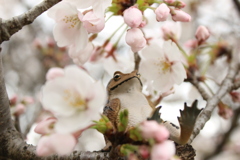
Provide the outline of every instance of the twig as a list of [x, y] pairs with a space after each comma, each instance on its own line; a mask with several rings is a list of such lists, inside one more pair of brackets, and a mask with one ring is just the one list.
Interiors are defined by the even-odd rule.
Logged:
[[215, 156], [219, 154], [223, 149], [223, 148], [228, 141], [230, 136], [235, 129], [238, 125], [238, 121], [240, 116], [240, 107], [234, 111], [234, 116], [231, 122], [231, 126], [229, 130], [221, 137], [223, 137], [222, 140], [216, 148], [214, 152], [203, 159], [210, 159]]
[[136, 53], [135, 51], [134, 55], [134, 59], [135, 65], [134, 70], [138, 70], [139, 68], [139, 66], [141, 59], [137, 51]]
[[236, 82], [233, 84], [233, 85], [232, 89], [235, 90], [239, 88], [240, 88], [240, 80]]
[[1, 26], [0, 31], [1, 29], [0, 40], [0, 44], [5, 41], [9, 40], [12, 35], [20, 30], [26, 25], [30, 24], [40, 15], [45, 11], [50, 8], [57, 3], [61, 1], [62, 0], [45, 0], [39, 4], [25, 13], [18, 16], [16, 16], [8, 20], [2, 20], [0, 26]]
[[214, 96], [208, 99], [207, 104], [203, 111], [201, 112], [195, 125], [194, 130], [192, 134], [188, 143], [190, 144], [193, 140], [199, 133], [202, 128], [203, 128], [205, 124], [210, 118], [213, 110], [217, 105], [223, 96], [227, 93], [232, 90], [233, 85], [233, 81], [240, 68], [238, 64], [232, 60], [231, 64], [230, 65], [228, 73], [221, 86], [217, 92]]

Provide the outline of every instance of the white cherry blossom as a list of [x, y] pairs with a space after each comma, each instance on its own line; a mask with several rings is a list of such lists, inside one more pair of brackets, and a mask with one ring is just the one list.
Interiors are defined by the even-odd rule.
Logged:
[[153, 43], [149, 45], [151, 46], [145, 48], [142, 52], [141, 56], [142, 60], [140, 64], [140, 68], [139, 69], [142, 76], [149, 81], [152, 81], [152, 84], [154, 88], [162, 93], [168, 91], [172, 88], [174, 84], [181, 84], [186, 77], [186, 72], [182, 63], [180, 60], [180, 54], [178, 49], [176, 45], [175, 44], [168, 41], [163, 44], [163, 47], [160, 47], [157, 43]]
[[91, 7], [93, 8], [93, 11], [96, 16], [103, 17], [105, 13], [106, 8], [110, 6], [112, 2], [112, 0], [65, 0], [77, 6], [78, 9], [85, 9]]
[[56, 132], [61, 133], [72, 133], [76, 131], [80, 130], [92, 124], [92, 120], [98, 120], [100, 117], [100, 112], [101, 112], [106, 99], [106, 91], [100, 83], [96, 83], [84, 70], [79, 68], [76, 66], [69, 66], [64, 69], [64, 76], [56, 78], [50, 81], [47, 81], [42, 90], [42, 103], [45, 109], [51, 111], [58, 120], [55, 126]]
[[76, 7], [69, 3], [64, 1], [62, 1], [51, 8], [48, 12], [48, 16], [56, 21], [56, 24], [53, 30], [54, 39], [57, 41], [57, 45], [60, 47], [68, 46], [73, 45], [77, 46], [75, 51], [78, 51], [82, 49], [84, 49], [87, 44], [88, 40], [88, 34], [87, 29], [83, 27], [83, 23], [80, 20], [83, 16], [81, 12], [78, 11]]

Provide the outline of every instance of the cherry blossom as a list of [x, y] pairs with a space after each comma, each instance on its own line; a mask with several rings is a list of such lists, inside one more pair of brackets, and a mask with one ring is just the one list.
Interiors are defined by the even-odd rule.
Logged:
[[176, 45], [168, 41], [163, 44], [164, 48], [160, 47], [157, 43], [153, 43], [149, 45], [151, 46], [145, 48], [140, 55], [142, 59], [139, 70], [140, 70], [141, 75], [149, 81], [153, 81], [152, 84], [154, 88], [162, 93], [169, 91], [173, 86], [174, 84], [178, 84], [178, 85], [182, 83], [186, 77], [186, 72], [180, 60], [180, 55], [179, 50]]
[[129, 29], [127, 32], [126, 37], [126, 43], [131, 46], [131, 48], [133, 52], [137, 52], [145, 47], [146, 43], [146, 39], [145, 39], [143, 34], [141, 30], [138, 28], [131, 28], [133, 29]]
[[157, 21], [166, 21], [167, 18], [170, 13], [170, 9], [168, 7], [165, 3], [163, 3], [159, 5], [155, 11]]
[[73, 45], [77, 46], [75, 51], [78, 51], [82, 49], [84, 49], [87, 44], [88, 40], [88, 34], [87, 29], [83, 27], [83, 23], [80, 21], [79, 17], [81, 18], [83, 17], [82, 13], [78, 11], [76, 7], [69, 3], [65, 1], [62, 1], [51, 8], [48, 12], [48, 16], [56, 21], [56, 24], [53, 31], [54, 38], [57, 42], [58, 47], [70, 46], [68, 45]]
[[123, 14], [124, 22], [129, 26], [132, 28], [135, 28], [140, 26], [141, 25], [143, 16], [141, 11], [137, 8], [133, 6], [129, 8], [124, 11]]
[[60, 155], [65, 155], [70, 154], [73, 150], [77, 142], [75, 138], [70, 134], [61, 134], [55, 133], [57, 134], [50, 134], [52, 135], [42, 137], [39, 141], [36, 150], [36, 154], [39, 156], [48, 156], [52, 155], [56, 153]]
[[182, 29], [181, 27], [181, 23], [179, 22], [167, 21], [162, 25], [161, 29], [162, 31], [162, 36], [165, 41], [169, 40], [170, 39], [174, 41], [174, 40], [178, 40], [180, 38]]
[[58, 120], [58, 121], [55, 125], [56, 132], [65, 133], [74, 132], [82, 129], [92, 124], [92, 120], [98, 120], [100, 117], [100, 113], [105, 102], [106, 95], [105, 90], [101, 84], [94, 81], [85, 71], [81, 69], [76, 66], [69, 66], [64, 68], [64, 76], [55, 78], [55, 79], [46, 82], [42, 89], [42, 103], [45, 109], [51, 111]]
[[103, 30], [104, 26], [105, 26], [105, 22], [104, 17], [98, 17], [92, 12], [94, 11], [90, 11], [86, 13], [81, 20], [83, 23], [83, 25], [89, 33], [97, 33]]
[[51, 80], [56, 78], [57, 77], [65, 75], [64, 74], [64, 70], [62, 68], [56, 67], [52, 67], [54, 68], [49, 69], [46, 75], [46, 80]]
[[57, 121], [57, 119], [53, 117], [49, 118], [48, 118], [44, 120], [43, 120], [37, 124], [37, 125], [34, 130], [36, 133], [44, 135], [53, 133], [54, 131], [54, 127], [53, 127], [54, 125]]
[[67, 1], [77, 6], [78, 9], [85, 9], [91, 7], [93, 8], [93, 11], [96, 16], [100, 17], [104, 17], [105, 12], [106, 8], [112, 4], [112, 0], [86, 0], [88, 1], [84, 0], [64, 0]]
[[173, 142], [173, 141], [168, 140], [166, 141], [165, 141], [161, 143], [155, 144], [152, 149], [151, 154], [151, 160], [168, 160], [172, 157], [174, 156], [175, 152], [175, 146]]

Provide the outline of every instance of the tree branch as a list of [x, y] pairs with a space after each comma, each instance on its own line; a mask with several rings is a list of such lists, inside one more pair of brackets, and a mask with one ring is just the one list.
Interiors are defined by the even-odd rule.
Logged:
[[234, 3], [239, 15], [240, 15], [240, 4], [239, 0], [233, 0], [233, 4]]
[[0, 40], [0, 44], [5, 41], [9, 40], [12, 35], [22, 29], [23, 26], [30, 24], [40, 15], [45, 11], [50, 8], [57, 3], [61, 1], [62, 0], [45, 0], [33, 8], [29, 10], [29, 11], [18, 16], [16, 16], [8, 20], [4, 20], [0, 21], [1, 22], [1, 26], [0, 31], [1, 29]]
[[200, 130], [204, 127], [205, 123], [210, 119], [212, 111], [217, 105], [223, 96], [227, 93], [232, 90], [233, 85], [233, 81], [235, 77], [239, 70], [240, 66], [239, 64], [234, 61], [234, 59], [233, 59], [230, 65], [228, 73], [217, 93], [207, 101], [207, 104], [203, 111], [201, 112], [195, 125], [194, 130], [192, 134], [188, 143], [191, 143], [195, 137], [199, 134]]
[[140, 57], [138, 52], [135, 52], [134, 55], [134, 59], [135, 65], [134, 70], [138, 70], [139, 69], [139, 65], [141, 60], [141, 57]]
[[238, 80], [238, 81], [234, 83], [232, 89], [235, 90], [239, 88], [240, 88], [240, 80]]

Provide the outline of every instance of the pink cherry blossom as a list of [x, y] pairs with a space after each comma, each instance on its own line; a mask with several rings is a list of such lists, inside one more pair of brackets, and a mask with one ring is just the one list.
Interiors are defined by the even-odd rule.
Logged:
[[62, 68], [56, 67], [52, 67], [54, 68], [50, 68], [47, 73], [46, 76], [46, 80], [52, 80], [58, 77], [64, 76], [64, 70]]
[[17, 104], [15, 108], [14, 115], [17, 115], [18, 116], [22, 114], [26, 111], [26, 106], [24, 104], [20, 103], [18, 104]]
[[231, 91], [233, 92], [230, 92], [230, 94], [232, 98], [233, 102], [235, 102], [240, 103], [240, 92], [235, 91]]
[[166, 21], [162, 26], [161, 28], [162, 32], [162, 36], [165, 41], [170, 40], [175, 41], [179, 39], [181, 35], [181, 26], [180, 22], [168, 21]]
[[195, 36], [196, 38], [200, 43], [205, 41], [209, 38], [210, 34], [208, 29], [204, 26], [199, 26], [196, 31]]
[[170, 13], [170, 10], [168, 6], [164, 3], [163, 3], [159, 5], [155, 11], [157, 21], [166, 21], [167, 18]]
[[169, 137], [169, 132], [166, 127], [163, 126], [158, 124], [156, 121], [144, 121], [142, 124], [141, 122], [140, 129], [143, 137], [148, 139], [150, 138], [154, 138], [157, 142], [161, 142], [165, 140]]
[[90, 11], [86, 13], [81, 20], [83, 23], [83, 25], [89, 33], [97, 33], [103, 30], [104, 26], [105, 26], [105, 22], [104, 17], [100, 17], [100, 18], [96, 16], [93, 12], [94, 11]]
[[48, 136], [44, 136], [40, 139], [36, 149], [36, 154], [39, 156], [49, 156], [57, 153], [57, 154], [61, 155], [65, 155], [70, 154], [73, 150], [77, 142], [75, 138], [70, 134], [60, 134], [56, 133]]
[[133, 52], [137, 52], [143, 48], [145, 47], [146, 43], [146, 39], [145, 39], [143, 34], [141, 30], [138, 28], [131, 28], [133, 29], [129, 29], [127, 32], [126, 37], [126, 43], [131, 46], [131, 48]]
[[44, 135], [53, 133], [54, 132], [53, 128], [54, 129], [53, 127], [54, 125], [57, 121], [58, 120], [54, 117], [50, 117], [52, 118], [48, 118], [44, 120], [43, 120], [37, 124], [36, 128], [34, 130], [36, 133]]
[[177, 9], [175, 9], [172, 15], [172, 19], [175, 21], [188, 22], [192, 21], [191, 20], [191, 16], [185, 12], [181, 10]]
[[152, 149], [151, 154], [151, 160], [168, 160], [172, 157], [174, 156], [175, 152], [175, 146], [173, 142], [174, 141], [170, 141], [168, 140], [166, 141], [165, 141], [161, 143], [155, 144]]
[[139, 27], [142, 21], [143, 16], [141, 11], [137, 8], [133, 6], [129, 8], [124, 11], [123, 14], [124, 21], [129, 27], [134, 28]]
[[232, 108], [231, 108], [223, 103], [221, 101], [218, 105], [218, 110], [219, 108], [218, 113], [222, 118], [227, 119], [231, 118], [233, 114], [233, 112]]
[[18, 96], [17, 95], [13, 95], [9, 100], [10, 101], [10, 105], [14, 106], [15, 105], [16, 105], [18, 98]]

